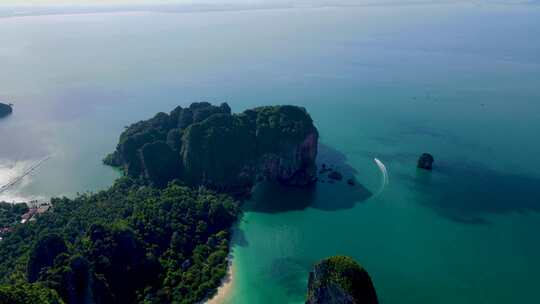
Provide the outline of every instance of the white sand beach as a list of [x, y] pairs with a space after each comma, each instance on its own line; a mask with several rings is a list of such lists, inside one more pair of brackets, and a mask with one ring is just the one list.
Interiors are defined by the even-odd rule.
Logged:
[[218, 289], [216, 294], [210, 299], [205, 304], [225, 304], [229, 299], [231, 291], [233, 290], [235, 273], [235, 268], [231, 257], [229, 261], [228, 271], [227, 274], [223, 280], [221, 285]]

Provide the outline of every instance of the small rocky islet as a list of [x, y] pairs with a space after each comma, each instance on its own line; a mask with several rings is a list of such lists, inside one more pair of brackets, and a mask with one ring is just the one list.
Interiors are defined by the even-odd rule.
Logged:
[[[333, 184], [337, 182], [341, 181], [344, 179], [343, 174], [339, 171], [324, 163], [321, 166], [320, 170], [318, 171], [318, 175], [319, 175], [317, 179], [319, 182], [323, 183], [327, 182]], [[357, 185], [356, 184], [354, 177], [351, 177], [346, 180], [346, 183], [351, 186]]]
[[2, 118], [11, 114], [13, 110], [11, 104], [7, 104], [3, 103], [0, 102], [0, 118]]
[[434, 158], [430, 153], [423, 153], [419, 158], [417, 163], [417, 167], [421, 169], [430, 170], [434, 169], [433, 168]]
[[350, 257], [344, 256], [332, 256], [317, 263], [309, 274], [306, 304], [378, 304], [377, 295], [370, 276], [366, 270]]

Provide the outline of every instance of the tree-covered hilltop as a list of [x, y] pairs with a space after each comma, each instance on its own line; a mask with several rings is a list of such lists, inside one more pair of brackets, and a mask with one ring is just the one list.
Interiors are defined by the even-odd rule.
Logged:
[[334, 256], [322, 260], [314, 266], [314, 270], [310, 272], [308, 284], [308, 294], [306, 304], [378, 304], [376, 292], [371, 279], [366, 270], [350, 257], [344, 256]]
[[237, 114], [231, 114], [231, 109], [226, 103], [216, 106], [204, 102], [191, 104], [188, 108], [177, 107], [170, 114], [159, 113], [151, 119], [133, 124], [122, 133], [116, 151], [105, 158], [105, 164], [121, 167], [129, 177], [141, 177], [160, 187], [176, 177], [191, 186], [203, 185], [220, 191], [233, 192], [247, 192], [257, 180], [266, 179], [294, 185], [306, 185], [312, 182], [316, 175], [315, 161], [317, 153], [318, 133], [311, 118], [304, 108], [293, 106], [282, 106], [260, 107]]
[[[56, 294], [67, 303], [196, 303], [212, 293], [226, 273], [231, 226], [236, 221], [239, 211], [236, 203], [229, 197], [201, 188], [193, 189], [174, 182], [161, 189], [150, 187], [143, 182], [124, 177], [116, 181], [110, 189], [93, 194], [83, 194], [73, 199], [53, 198], [51, 210], [39, 216], [35, 222], [20, 224], [0, 242], [0, 284], [0, 303], [55, 303]], [[23, 301], [34, 294], [51, 300], [43, 301]]]
[[1, 118], [8, 115], [12, 113], [12, 109], [11, 105], [6, 104], [2, 103], [0, 103], [0, 118]]

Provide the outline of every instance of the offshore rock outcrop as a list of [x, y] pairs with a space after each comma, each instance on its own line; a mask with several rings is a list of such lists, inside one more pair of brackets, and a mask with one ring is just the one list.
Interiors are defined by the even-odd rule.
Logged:
[[293, 106], [270, 106], [251, 109], [239, 114], [231, 114], [231, 109], [226, 103], [216, 106], [204, 102], [194, 103], [187, 108], [178, 107], [169, 114], [159, 113], [152, 119], [133, 124], [122, 133], [116, 151], [105, 158], [104, 162], [109, 165], [121, 167], [129, 176], [146, 178], [159, 186], [166, 185], [171, 179], [179, 179], [192, 186], [203, 185], [222, 191], [244, 193], [249, 191], [256, 181], [265, 180], [277, 181], [285, 185], [306, 186], [316, 179], [316, 160], [319, 134], [305, 108]]
[[356, 262], [352, 258], [344, 256], [334, 256], [323, 260], [316, 264], [313, 271], [310, 272], [308, 283], [308, 294], [306, 304], [378, 304], [376, 292], [369, 274]]
[[339, 172], [337, 171], [333, 171], [328, 174], [328, 178], [333, 180], [340, 181], [343, 179], [343, 175]]
[[0, 103], [0, 118], [10, 115], [12, 113], [12, 109], [11, 105], [6, 104], [2, 103]]
[[429, 170], [432, 170], [434, 159], [434, 158], [431, 154], [427, 153], [423, 153], [419, 158], [417, 165], [418, 168]]

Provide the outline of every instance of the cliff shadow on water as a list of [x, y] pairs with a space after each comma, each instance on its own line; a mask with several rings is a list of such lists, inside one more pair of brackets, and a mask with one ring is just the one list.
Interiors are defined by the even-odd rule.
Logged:
[[[318, 181], [309, 187], [300, 187], [282, 186], [277, 183], [263, 182], [256, 185], [253, 190], [251, 199], [245, 203], [244, 210], [250, 212], [276, 213], [303, 210], [309, 207], [321, 210], [330, 211], [348, 209], [352, 208], [358, 203], [364, 202], [374, 194], [363, 186], [356, 178], [357, 170], [349, 164], [346, 155], [335, 149], [325, 144], [319, 144], [319, 151], [317, 161], [319, 169], [324, 165], [343, 174], [344, 181], [333, 181], [327, 177], [328, 172], [320, 173], [318, 177]], [[344, 180], [349, 179], [354, 180], [354, 185], [350, 185]]]
[[432, 209], [438, 214], [450, 220], [467, 224], [489, 224], [488, 215], [514, 213], [540, 212], [540, 179], [530, 176], [508, 173], [492, 169], [478, 163], [470, 162], [444, 161], [436, 161], [432, 172], [417, 169], [410, 174], [403, 174], [399, 176], [409, 188], [415, 190], [416, 200], [421, 204]]

